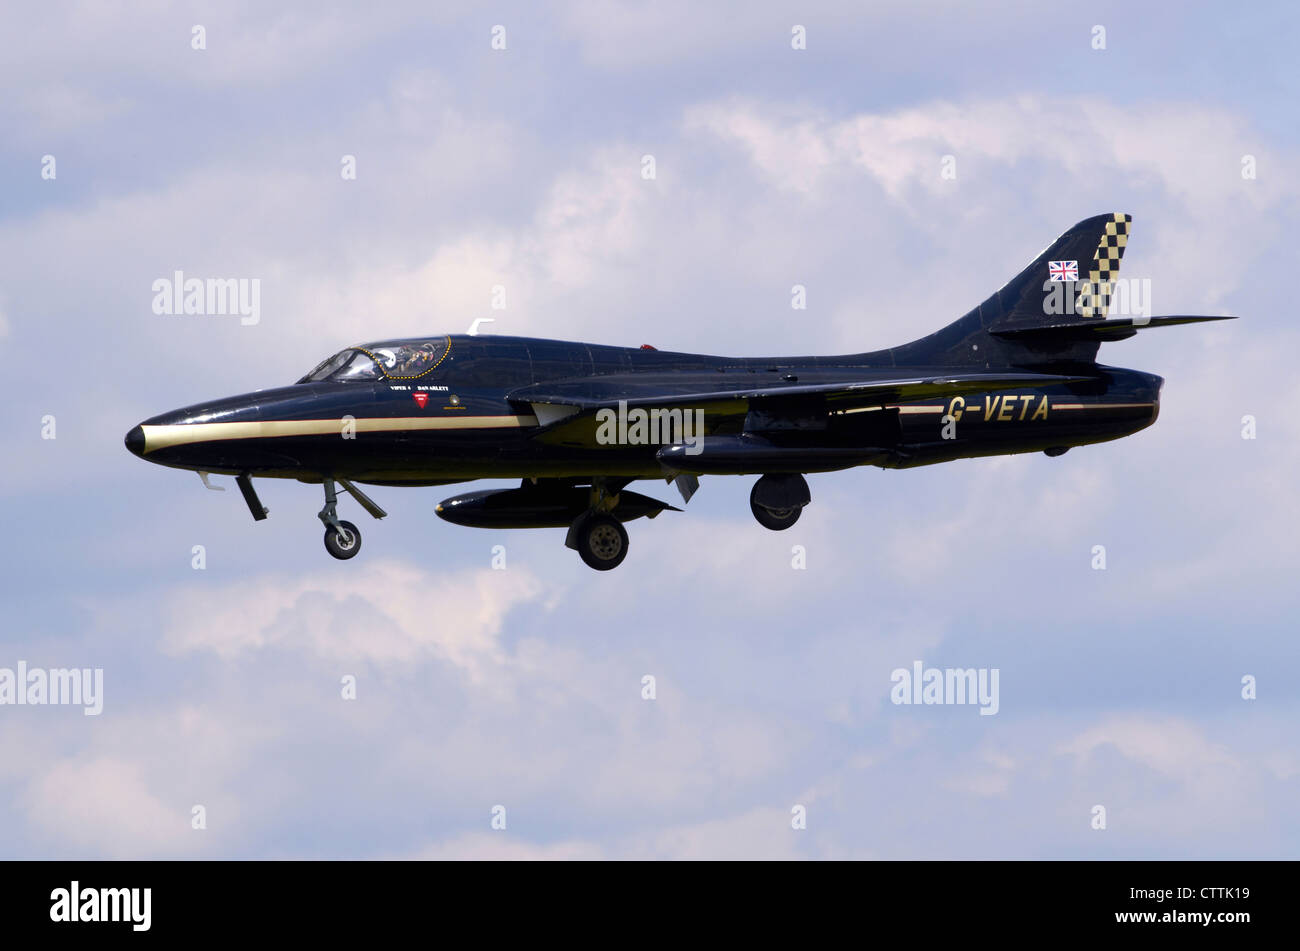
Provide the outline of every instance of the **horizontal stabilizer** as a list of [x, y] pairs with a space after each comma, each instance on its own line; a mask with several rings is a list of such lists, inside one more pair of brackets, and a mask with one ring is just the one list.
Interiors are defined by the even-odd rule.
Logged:
[[1076, 319], [1047, 324], [1041, 323], [1005, 324], [990, 330], [991, 334], [1000, 338], [1044, 341], [1051, 340], [1065, 341], [1071, 340], [1113, 341], [1131, 337], [1140, 330], [1158, 327], [1233, 319], [1237, 319], [1233, 316], [1209, 316], [1175, 315], [1156, 317], [1132, 317], [1111, 319], [1099, 318]]

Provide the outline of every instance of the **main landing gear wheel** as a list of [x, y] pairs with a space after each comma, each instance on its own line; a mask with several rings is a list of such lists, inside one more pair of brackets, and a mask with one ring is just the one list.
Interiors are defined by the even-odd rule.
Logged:
[[337, 559], [344, 560], [352, 558], [361, 550], [361, 534], [354, 524], [343, 519], [336, 524], [328, 524], [325, 531], [324, 544], [329, 554]]
[[766, 528], [776, 531], [784, 530], [794, 525], [798, 520], [802, 511], [801, 507], [784, 508], [780, 509], [769, 508], [758, 504], [755, 497], [758, 492], [758, 483], [751, 491], [750, 502], [752, 512], [757, 521]]
[[582, 560], [591, 568], [604, 571], [617, 567], [626, 557], [629, 541], [626, 530], [618, 519], [606, 514], [591, 514], [582, 517], [576, 527], [576, 546]]

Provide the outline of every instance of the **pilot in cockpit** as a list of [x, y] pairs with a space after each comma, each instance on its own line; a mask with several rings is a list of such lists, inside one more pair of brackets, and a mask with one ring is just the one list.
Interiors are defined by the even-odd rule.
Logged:
[[403, 355], [403, 359], [397, 370], [397, 374], [404, 376], [415, 376], [425, 372], [434, 366], [435, 358], [435, 350], [432, 344], [425, 343], [408, 349]]

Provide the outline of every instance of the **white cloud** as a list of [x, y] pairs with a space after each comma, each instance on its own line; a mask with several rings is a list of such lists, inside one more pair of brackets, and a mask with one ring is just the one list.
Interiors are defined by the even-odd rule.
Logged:
[[1061, 748], [1083, 764], [1100, 748], [1107, 746], [1115, 748], [1122, 756], [1174, 779], [1190, 784], [1207, 779], [1217, 773], [1232, 773], [1240, 769], [1240, 765], [1226, 748], [1208, 741], [1199, 729], [1190, 723], [1173, 718], [1155, 718], [1136, 716], [1116, 716], [1079, 734]]
[[[958, 161], [956, 181], [987, 178], [993, 166], [1006, 171], [1027, 160], [1048, 161], [1070, 179], [1109, 168], [1124, 170], [1128, 178], [1152, 177], [1194, 214], [1218, 214], [1229, 202], [1259, 209], [1297, 192], [1288, 176], [1243, 185], [1239, 162], [1241, 145], [1255, 140], [1243, 118], [1218, 108], [1191, 106], [1175, 111], [1163, 106], [1123, 106], [1087, 98], [1024, 96], [1012, 99], [935, 102], [896, 111], [839, 118], [793, 106], [776, 107], [742, 99], [701, 105], [687, 111], [686, 128], [705, 131], [743, 148], [755, 167], [776, 186], [816, 194], [833, 170], [864, 170], [895, 201], [918, 187], [937, 195], [956, 184], [940, 177], [940, 156], [952, 153]], [[1037, 185], [1023, 175], [1001, 174], [996, 184], [1000, 190]], [[1289, 165], [1283, 155], [1267, 154], [1268, 164]], [[1235, 227], [1235, 216], [1219, 218], [1219, 227]]]
[[629, 849], [634, 856], [678, 860], [774, 860], [799, 858], [805, 854], [801, 846], [805, 845], [806, 830], [792, 829], [792, 815], [789, 808], [759, 807], [743, 813], [662, 830], [632, 844]]
[[27, 796], [27, 809], [35, 831], [60, 847], [71, 846], [77, 855], [93, 854], [116, 858], [173, 852], [178, 842], [191, 833], [188, 811], [160, 800], [137, 764], [124, 758], [97, 757], [66, 760], [51, 768], [32, 783]]
[[428, 846], [413, 854], [401, 856], [403, 860], [456, 861], [536, 861], [597, 860], [607, 857], [599, 845], [587, 842], [567, 842], [540, 844], [523, 839], [511, 833], [508, 828], [496, 832], [466, 833], [447, 841]]
[[383, 665], [402, 665], [425, 659], [442, 659], [478, 679], [504, 660], [498, 638], [505, 618], [515, 606], [535, 601], [543, 591], [537, 578], [523, 567], [505, 571], [467, 569], [449, 574], [425, 570], [395, 561], [375, 561], [343, 573], [323, 572], [240, 583], [235, 591], [224, 587], [189, 587], [170, 596], [170, 621], [162, 643], [170, 653], [209, 651], [227, 660], [245, 652], [271, 648], [287, 648], [331, 660], [358, 660]]

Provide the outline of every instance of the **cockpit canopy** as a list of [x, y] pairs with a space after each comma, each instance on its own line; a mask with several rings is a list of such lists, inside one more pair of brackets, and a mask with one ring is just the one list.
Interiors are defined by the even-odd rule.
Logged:
[[416, 379], [427, 375], [443, 361], [449, 349], [450, 341], [447, 337], [429, 339], [388, 341], [347, 348], [324, 361], [298, 382], [339, 382]]

